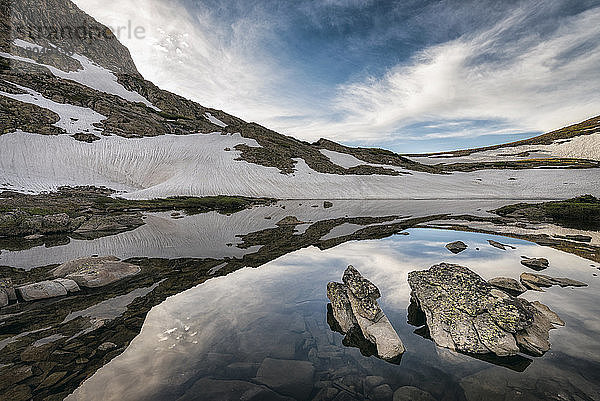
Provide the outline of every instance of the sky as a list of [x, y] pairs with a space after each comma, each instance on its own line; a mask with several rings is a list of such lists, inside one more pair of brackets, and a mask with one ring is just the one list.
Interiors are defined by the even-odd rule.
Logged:
[[159, 86], [201, 103], [309, 142], [322, 137], [355, 146], [377, 146], [403, 153], [450, 150], [522, 139], [600, 115], [600, 0], [438, 1], [422, 0], [385, 1], [359, 0], [73, 0], [79, 7], [115, 31], [121, 26], [142, 27], [143, 36], [124, 29], [116, 35], [129, 49], [140, 73]]

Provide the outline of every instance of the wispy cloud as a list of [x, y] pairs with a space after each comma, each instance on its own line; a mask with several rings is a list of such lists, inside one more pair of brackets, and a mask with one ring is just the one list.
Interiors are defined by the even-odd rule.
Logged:
[[[428, 9], [416, 10], [406, 23], [419, 32], [431, 30], [432, 42], [380, 70], [369, 49], [392, 39], [411, 44], [411, 31], [392, 26], [368, 31], [361, 34], [352, 33], [352, 44], [345, 43], [351, 52], [365, 52], [365, 62], [340, 83], [323, 82], [278, 53], [285, 44], [279, 36], [293, 22], [271, 5], [263, 7], [261, 2], [242, 2], [236, 16], [225, 23], [219, 14], [227, 11], [196, 2], [194, 9], [176, 1], [144, 0], [75, 0], [79, 6], [110, 26], [121, 24], [128, 19], [147, 28], [147, 40], [125, 40], [142, 74], [164, 88], [287, 134], [308, 140], [324, 137], [345, 142], [374, 144], [494, 135], [547, 131], [598, 114], [600, 110], [600, 6], [565, 13], [566, 2], [556, 0], [547, 2], [523, 1], [493, 11], [494, 19], [487, 18], [474, 7], [451, 6], [453, 2], [436, 3]], [[327, 34], [324, 25], [331, 24], [338, 34], [345, 21], [373, 4], [362, 0], [332, 0], [311, 7], [312, 2], [299, 2], [295, 5], [322, 34]], [[459, 21], [481, 21], [473, 26]], [[325, 11], [337, 10], [324, 20]], [[344, 57], [343, 48], [335, 56]]]

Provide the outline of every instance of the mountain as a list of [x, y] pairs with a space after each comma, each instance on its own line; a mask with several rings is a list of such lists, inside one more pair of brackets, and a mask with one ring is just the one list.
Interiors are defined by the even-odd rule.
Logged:
[[139, 74], [129, 52], [110, 31], [67, 0], [1, 0], [0, 73], [0, 189], [33, 192], [53, 190], [61, 186], [105, 186], [122, 192], [127, 198], [150, 198], [177, 195], [236, 195], [284, 198], [463, 198], [555, 198], [598, 192], [600, 117], [534, 138], [506, 145], [438, 154], [402, 155], [380, 149], [352, 148], [324, 139], [311, 144], [286, 136], [218, 110], [208, 108], [157, 87]]

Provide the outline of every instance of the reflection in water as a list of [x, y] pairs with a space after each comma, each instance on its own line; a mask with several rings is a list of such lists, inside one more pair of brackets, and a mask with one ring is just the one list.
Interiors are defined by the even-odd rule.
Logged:
[[[141, 331], [124, 353], [99, 370], [70, 396], [69, 400], [158, 400], [203, 399], [228, 388], [237, 389], [235, 394], [260, 394], [274, 398], [290, 396], [300, 399], [344, 393], [357, 399], [370, 396], [374, 391], [391, 396], [389, 392], [405, 386], [415, 386], [443, 400], [516, 399], [600, 399], [600, 328], [597, 323], [600, 310], [599, 283], [587, 261], [575, 256], [522, 241], [487, 235], [412, 228], [409, 236], [398, 236], [376, 241], [350, 242], [325, 251], [310, 247], [287, 255], [256, 269], [247, 268], [213, 279], [168, 299], [151, 310]], [[523, 254], [533, 257], [545, 257], [550, 260], [549, 275], [574, 278], [591, 284], [586, 288], [551, 288], [542, 293], [528, 291], [522, 296], [531, 301], [538, 300], [557, 312], [566, 322], [566, 327], [551, 332], [552, 350], [539, 359], [483, 360], [437, 347], [430, 340], [414, 334], [414, 327], [407, 323], [410, 292], [406, 279], [409, 271], [426, 268], [442, 261], [467, 266], [486, 279], [498, 276], [517, 278], [526, 269], [518, 262]], [[339, 278], [348, 264], [352, 264], [381, 289], [380, 303], [408, 350], [398, 366], [368, 356], [368, 350], [346, 347], [342, 335], [331, 331], [326, 318], [326, 284]], [[470, 246], [463, 252], [453, 255], [444, 248], [445, 244], [458, 238]], [[488, 245], [488, 238], [512, 245], [517, 249], [499, 250]], [[313, 387], [305, 387], [308, 375]], [[296, 361], [306, 362], [301, 369]], [[411, 313], [411, 322], [419, 318]]]

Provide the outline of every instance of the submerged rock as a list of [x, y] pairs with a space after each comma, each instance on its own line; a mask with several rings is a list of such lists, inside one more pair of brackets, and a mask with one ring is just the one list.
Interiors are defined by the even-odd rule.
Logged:
[[267, 358], [263, 360], [253, 381], [264, 385], [280, 394], [293, 397], [294, 399], [301, 400], [307, 399], [313, 388], [313, 378], [315, 370], [313, 364], [307, 361], [274, 359], [272, 358]]
[[365, 355], [373, 354], [369, 343], [373, 345], [379, 358], [389, 361], [397, 361], [405, 351], [403, 344], [390, 322], [378, 305], [377, 300], [381, 295], [378, 288], [372, 283], [361, 275], [353, 266], [348, 266], [343, 276], [344, 284], [332, 282], [328, 283], [327, 290], [327, 295], [331, 302], [332, 314], [339, 327], [339, 331], [346, 335], [345, 344], [358, 346]]
[[128, 263], [122, 262], [117, 258], [113, 256], [106, 256], [104, 257], [91, 257], [78, 259], [64, 263], [52, 271], [54, 276], [70, 279], [76, 282], [79, 286], [92, 288], [101, 287], [138, 273], [142, 270], [138, 266]]
[[512, 295], [517, 296], [527, 291], [527, 288], [518, 281], [514, 279], [510, 278], [502, 277], [497, 277], [489, 280], [488, 279], [488, 283], [495, 287], [500, 289]]
[[547, 338], [548, 330], [554, 327], [548, 318], [534, 305], [523, 299], [514, 297], [494, 287], [474, 272], [463, 266], [442, 263], [427, 270], [410, 272], [408, 279], [412, 291], [411, 300], [424, 314], [430, 337], [439, 346], [459, 351], [476, 354], [494, 353], [499, 356], [508, 356], [518, 354], [520, 347], [536, 355], [549, 349]]
[[521, 264], [534, 270], [539, 271], [543, 270], [549, 267], [549, 261], [545, 258], [528, 258], [524, 257], [521, 261]]
[[520, 280], [523, 285], [528, 288], [537, 291], [543, 291], [541, 287], [550, 287], [556, 285], [563, 287], [571, 286], [576, 287], [582, 287], [587, 286], [587, 284], [579, 281], [567, 278], [556, 278], [549, 276], [540, 274], [530, 273], [525, 272], [520, 275]]
[[448, 250], [455, 254], [457, 254], [467, 249], [467, 245], [464, 242], [460, 241], [456, 241], [450, 243], [444, 246], [448, 249]]
[[24, 301], [32, 301], [50, 298], [67, 295], [67, 291], [65, 287], [59, 283], [54, 281], [47, 280], [40, 282], [21, 286], [16, 289], [18, 293]]

